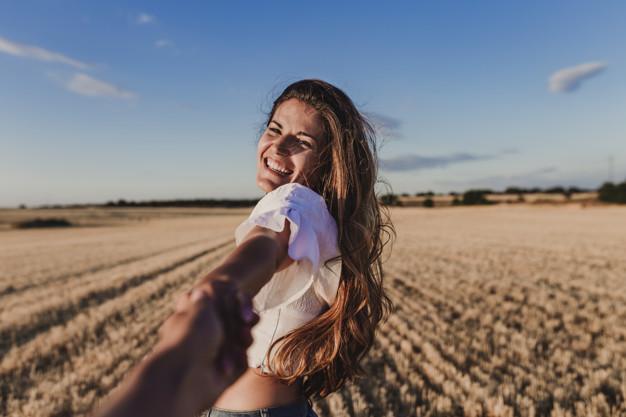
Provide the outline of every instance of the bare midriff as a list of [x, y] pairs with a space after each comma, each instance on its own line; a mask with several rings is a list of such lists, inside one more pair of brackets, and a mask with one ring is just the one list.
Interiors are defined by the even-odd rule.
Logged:
[[276, 378], [268, 375], [263, 375], [260, 370], [254, 368], [250, 368], [233, 384], [227, 388], [213, 406], [215, 407], [228, 410], [239, 411], [253, 410], [260, 408], [268, 408], [292, 404], [304, 398], [299, 384], [288, 385]]

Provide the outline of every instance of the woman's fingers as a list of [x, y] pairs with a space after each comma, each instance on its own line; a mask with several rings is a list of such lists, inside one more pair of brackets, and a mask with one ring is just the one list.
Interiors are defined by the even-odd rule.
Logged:
[[217, 369], [218, 371], [224, 379], [232, 381], [242, 375], [247, 368], [248, 364], [247, 362], [246, 349], [241, 346], [233, 346], [228, 349], [224, 349], [218, 357], [217, 364]]
[[237, 286], [229, 281], [214, 280], [203, 284], [180, 295], [176, 302], [175, 311], [160, 328], [161, 346], [176, 345], [188, 354], [189, 359], [197, 363], [204, 363], [208, 365], [207, 371], [215, 370], [224, 381], [234, 381], [247, 367], [246, 349], [253, 343], [251, 329], [259, 320], [259, 316], [254, 312], [251, 299], [238, 290]]
[[[214, 280], [195, 287], [207, 293], [210, 297], [214, 299], [218, 310], [226, 325], [232, 324], [236, 327], [239, 325], [238, 320], [251, 327], [259, 321], [259, 317], [254, 312], [251, 298], [246, 295], [241, 291], [237, 287], [232, 281]], [[190, 295], [194, 289], [193, 289], [181, 295], [177, 302], [177, 310], [184, 309], [189, 300]]]

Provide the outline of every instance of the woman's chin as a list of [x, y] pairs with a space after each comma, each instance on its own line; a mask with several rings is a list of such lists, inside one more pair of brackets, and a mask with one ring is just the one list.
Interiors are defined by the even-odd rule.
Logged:
[[282, 185], [288, 182], [289, 182], [286, 178], [285, 181], [281, 181], [273, 180], [263, 177], [258, 176], [257, 179], [257, 186], [263, 191], [267, 193], [272, 191]]

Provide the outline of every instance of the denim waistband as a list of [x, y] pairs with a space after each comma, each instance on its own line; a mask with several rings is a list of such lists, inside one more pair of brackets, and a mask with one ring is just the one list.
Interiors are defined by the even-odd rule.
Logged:
[[216, 408], [212, 408], [203, 413], [201, 417], [318, 417], [305, 399], [296, 403], [283, 406], [255, 409], [256, 410], [239, 411]]

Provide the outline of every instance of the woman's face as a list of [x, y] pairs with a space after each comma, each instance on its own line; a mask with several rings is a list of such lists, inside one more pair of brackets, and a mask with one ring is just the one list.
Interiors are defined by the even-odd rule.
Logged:
[[318, 158], [324, 138], [323, 121], [318, 112], [311, 106], [297, 99], [293, 98], [285, 101], [279, 105], [259, 141], [257, 153], [257, 184], [264, 192], [269, 192], [286, 183], [295, 182], [308, 186], [314, 184], [316, 180], [312, 175], [313, 170], [319, 162]]

